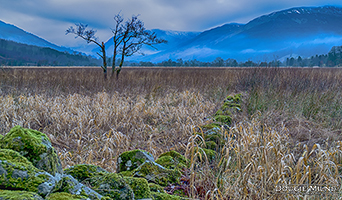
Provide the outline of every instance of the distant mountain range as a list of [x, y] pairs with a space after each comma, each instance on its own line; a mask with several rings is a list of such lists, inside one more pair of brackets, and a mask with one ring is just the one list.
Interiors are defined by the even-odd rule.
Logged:
[[20, 43], [42, 47], [47, 47], [63, 52], [67, 52], [72, 53], [73, 51], [72, 49], [64, 47], [59, 46], [49, 42], [31, 33], [29, 33], [13, 25], [0, 21], [0, 39], [3, 39]]
[[273, 13], [259, 17], [245, 24], [228, 24], [205, 31], [175, 47], [164, 49], [156, 54], [145, 57], [144, 60], [157, 61], [169, 59], [169, 58], [174, 60], [180, 58], [187, 59], [212, 60], [217, 57], [228, 58], [234, 58], [240, 60], [268, 61], [276, 59], [280, 59], [292, 56], [299, 55], [303, 57], [307, 57], [318, 54], [325, 54], [334, 46], [342, 45], [342, 7], [325, 6], [323, 7], [307, 7], [293, 8]]
[[[342, 7], [325, 6], [321, 7], [299, 7], [275, 12], [256, 18], [245, 24], [230, 23], [202, 32], [190, 32], [168, 31], [156, 29], [152, 30], [157, 33], [158, 37], [168, 40], [167, 44], [156, 45], [157, 49], [146, 47], [142, 50], [145, 56], [138, 55], [130, 57], [129, 60], [158, 62], [170, 59], [174, 60], [182, 58], [184, 60], [196, 59], [203, 61], [211, 61], [218, 57], [225, 59], [232, 58], [242, 61], [248, 60], [259, 61], [270, 61], [276, 59], [285, 59], [292, 56], [298, 56], [307, 57], [319, 54], [327, 54], [332, 47], [342, 45]], [[26, 32], [12, 25], [6, 24], [0, 21], [0, 39], [12, 40], [18, 42], [39, 46], [48, 47], [61, 51], [68, 51], [67, 49], [50, 43], [45, 40], [34, 35]], [[75, 49], [95, 55], [98, 49], [93, 46], [86, 47], [88, 48], [75, 47]], [[111, 38], [106, 43], [107, 51], [109, 58], [112, 54], [113, 50], [113, 42]]]

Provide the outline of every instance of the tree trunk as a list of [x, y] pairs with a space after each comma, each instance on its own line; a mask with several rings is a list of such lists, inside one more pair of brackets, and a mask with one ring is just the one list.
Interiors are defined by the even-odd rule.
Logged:
[[122, 51], [121, 60], [119, 66], [119, 68], [115, 71], [117, 72], [116, 75], [117, 81], [119, 78], [119, 74], [122, 68], [122, 67], [124, 60], [126, 47], [126, 43], [124, 42]]
[[107, 80], [107, 71], [104, 71], [104, 79]]
[[102, 42], [101, 49], [103, 56], [102, 54], [103, 64], [104, 78], [106, 81], [107, 77], [107, 64], [106, 57], [105, 46], [104, 42]]
[[113, 58], [112, 69], [112, 76], [110, 77], [114, 77], [114, 74], [116, 70], [115, 67], [116, 67], [115, 64], [116, 60], [116, 56], [117, 52], [116, 54], [116, 48], [114, 48]]

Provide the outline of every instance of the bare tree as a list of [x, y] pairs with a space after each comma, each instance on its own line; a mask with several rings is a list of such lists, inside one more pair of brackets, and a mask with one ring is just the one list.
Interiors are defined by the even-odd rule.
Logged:
[[[119, 14], [114, 17], [114, 19], [116, 22], [116, 26], [112, 31], [114, 35], [114, 51], [113, 58], [112, 75], [116, 70], [116, 76], [118, 80], [118, 78], [124, 62], [124, 58], [132, 55], [136, 53], [141, 53], [140, 50], [144, 44], [155, 48], [154, 45], [162, 43], [166, 43], [167, 41], [163, 39], [158, 39], [155, 32], [147, 31], [142, 21], [138, 19], [138, 16], [132, 16], [132, 18], [128, 20], [123, 24], [123, 17]], [[117, 69], [115, 67], [116, 57], [118, 51], [121, 52], [121, 60], [119, 65]]]
[[95, 35], [96, 31], [92, 29], [87, 30], [87, 25], [80, 23], [74, 25], [77, 27], [75, 28], [72, 26], [68, 27], [70, 28], [66, 30], [66, 34], [70, 34], [68, 33], [75, 34], [77, 39], [77, 37], [79, 37], [87, 41], [87, 43], [94, 43], [100, 47], [100, 52], [103, 54], [97, 53], [102, 59], [103, 61], [103, 66], [100, 67], [103, 69], [104, 74], [104, 78], [107, 79], [107, 66], [106, 55], [105, 46], [104, 42], [99, 43], [97, 38]]
[[112, 71], [112, 76], [113, 78], [116, 69], [115, 68], [116, 58], [118, 51], [119, 46], [122, 42], [123, 38], [123, 27], [122, 22], [123, 24], [123, 18], [121, 14], [119, 13], [114, 17], [115, 23], [115, 27], [116, 28], [112, 29], [113, 36], [113, 41], [114, 49], [113, 54]]
[[[112, 76], [113, 78], [116, 71], [116, 78], [118, 79], [120, 73], [124, 62], [124, 58], [132, 55], [136, 53], [144, 54], [140, 50], [144, 44], [155, 48], [154, 45], [162, 43], [166, 43], [167, 41], [163, 39], [158, 39], [155, 32], [149, 31], [144, 27], [144, 23], [136, 16], [132, 16], [132, 18], [123, 23], [123, 17], [119, 12], [114, 18], [116, 24], [114, 29], [112, 29], [114, 46], [113, 58], [112, 67]], [[77, 39], [78, 36], [87, 41], [87, 43], [94, 43], [100, 47], [100, 53], [96, 53], [101, 57], [103, 61], [103, 66], [101, 66], [103, 70], [105, 79], [107, 78], [107, 68], [106, 51], [104, 42], [100, 43], [95, 35], [96, 31], [92, 29], [87, 30], [87, 25], [82, 24], [78, 23], [75, 28], [72, 26], [66, 30], [66, 34], [75, 34]], [[121, 60], [117, 69], [115, 65], [117, 54], [121, 54]]]

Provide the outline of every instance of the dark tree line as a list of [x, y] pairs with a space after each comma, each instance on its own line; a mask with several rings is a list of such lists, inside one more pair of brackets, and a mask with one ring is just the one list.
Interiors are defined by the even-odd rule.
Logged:
[[301, 56], [288, 58], [282, 62], [278, 59], [268, 62], [264, 61], [260, 62], [257, 62], [249, 60], [240, 62], [234, 59], [224, 59], [218, 56], [215, 60], [208, 62], [199, 61], [195, 59], [191, 60], [187, 60], [179, 59], [175, 60], [169, 59], [158, 63], [154, 63], [146, 61], [136, 62], [126, 62], [125, 65], [130, 66], [152, 66], [175, 67], [186, 67], [190, 66], [195, 67], [195, 66], [210, 67], [263, 67], [338, 67], [342, 66], [342, 46], [334, 47], [326, 54], [312, 56], [308, 58], [302, 58]]
[[89, 56], [82, 55], [81, 53], [77, 53], [71, 54], [67, 52], [60, 52], [54, 49], [49, 48], [45, 47], [40, 47], [31, 45], [23, 44], [11, 41], [0, 39], [0, 65], [11, 66], [91, 66], [98, 65], [98, 60]]

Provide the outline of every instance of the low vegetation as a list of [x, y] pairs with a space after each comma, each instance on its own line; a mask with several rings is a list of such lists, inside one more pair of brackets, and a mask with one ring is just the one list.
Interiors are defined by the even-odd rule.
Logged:
[[[189, 68], [168, 68], [162, 69], [140, 68], [127, 68], [123, 71], [119, 80], [103, 80], [99, 68], [80, 68], [18, 69], [4, 68], [0, 74], [0, 132], [3, 136], [16, 125], [38, 130], [47, 134], [59, 155], [64, 169], [79, 164], [92, 164], [97, 165], [111, 172], [116, 172], [118, 167], [117, 158], [123, 152], [136, 149], [142, 149], [149, 152], [156, 158], [163, 153], [174, 150], [186, 156], [190, 167], [183, 170], [180, 184], [176, 186], [168, 186], [163, 189], [173, 194], [178, 192], [189, 197], [203, 199], [238, 199], [242, 198], [257, 199], [287, 199], [304, 198], [303, 194], [281, 194], [274, 192], [275, 185], [302, 184], [328, 184], [333, 185], [341, 183], [342, 147], [341, 143], [342, 115], [342, 71], [337, 68], [298, 68], [294, 69], [272, 68], [231, 68], [227, 69]], [[208, 156], [200, 149], [206, 149], [210, 139], [202, 137], [210, 130], [210, 124], [215, 124], [222, 140], [215, 148], [215, 156]], [[232, 112], [225, 110], [224, 101], [228, 95], [241, 94], [241, 99], [233, 104], [238, 111]], [[323, 197], [334, 199], [336, 197], [327, 195]]]
[[99, 64], [99, 60], [89, 56], [82, 55], [81, 53], [77, 52], [72, 53], [68, 52], [61, 52], [51, 48], [47, 47], [42, 47], [31, 45], [18, 43], [13, 41], [8, 40], [0, 39], [0, 66], [72, 66], [76, 64], [84, 66], [91, 66]]

